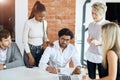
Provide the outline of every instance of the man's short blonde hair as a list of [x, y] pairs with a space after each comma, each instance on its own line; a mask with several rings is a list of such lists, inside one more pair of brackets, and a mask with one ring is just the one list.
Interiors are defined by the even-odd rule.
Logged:
[[93, 11], [97, 14], [100, 14], [101, 16], [105, 15], [106, 11], [107, 11], [107, 7], [104, 3], [98, 2], [97, 2], [93, 4], [92, 7]]

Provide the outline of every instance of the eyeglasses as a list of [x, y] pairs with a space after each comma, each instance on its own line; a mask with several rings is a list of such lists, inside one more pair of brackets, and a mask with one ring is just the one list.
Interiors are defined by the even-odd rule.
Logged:
[[60, 38], [60, 40], [68, 42], [71, 40], [69, 39]]

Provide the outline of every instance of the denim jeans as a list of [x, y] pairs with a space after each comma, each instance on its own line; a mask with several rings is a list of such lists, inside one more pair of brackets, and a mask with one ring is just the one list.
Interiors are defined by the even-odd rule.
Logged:
[[[41, 46], [43, 45], [38, 46], [34, 46], [30, 44], [29, 43], [29, 47], [32, 55], [35, 60], [35, 65], [34, 66], [38, 67], [39, 63], [39, 62], [44, 51], [43, 47]], [[24, 62], [26, 67], [31, 67], [29, 64], [28, 60], [28, 56], [26, 52], [24, 50]]]

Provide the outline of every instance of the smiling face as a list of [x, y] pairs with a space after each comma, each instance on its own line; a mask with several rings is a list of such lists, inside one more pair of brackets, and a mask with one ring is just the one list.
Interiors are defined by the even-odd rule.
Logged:
[[40, 12], [34, 13], [35, 17], [36, 20], [40, 22], [41, 22], [45, 19], [46, 11], [44, 11]]

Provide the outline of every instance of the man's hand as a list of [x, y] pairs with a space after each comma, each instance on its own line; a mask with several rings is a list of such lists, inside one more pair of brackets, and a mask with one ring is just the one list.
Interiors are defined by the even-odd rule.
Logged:
[[49, 66], [45, 69], [51, 73], [57, 74], [58, 71], [55, 67]]
[[81, 73], [80, 66], [77, 66], [72, 73], [72, 75], [75, 74], [80, 74]]
[[0, 70], [3, 70], [4, 69], [4, 65], [2, 64], [0, 64]]

